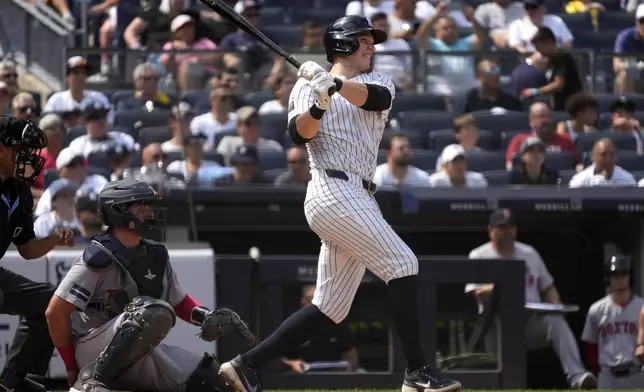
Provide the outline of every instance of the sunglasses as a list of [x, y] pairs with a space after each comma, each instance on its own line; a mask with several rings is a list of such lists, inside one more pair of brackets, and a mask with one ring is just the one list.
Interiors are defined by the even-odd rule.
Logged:
[[8, 74], [4, 74], [1, 76], [3, 79], [18, 78], [18, 74], [16, 73], [6, 73]]
[[153, 160], [158, 161], [162, 160], [166, 160], [167, 156], [167, 155], [163, 153], [158, 153], [160, 154], [154, 154], [152, 157]]
[[500, 73], [500, 67], [496, 66], [498, 67], [492, 67], [484, 69], [484, 73], [490, 75], [495, 75]]
[[35, 110], [36, 109], [30, 106], [26, 106], [28, 107], [21, 107], [16, 109], [18, 112], [22, 114], [34, 112]]

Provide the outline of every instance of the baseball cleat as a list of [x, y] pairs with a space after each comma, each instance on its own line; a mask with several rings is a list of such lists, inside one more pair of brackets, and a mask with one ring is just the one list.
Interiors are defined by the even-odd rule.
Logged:
[[102, 383], [98, 381], [90, 379], [84, 382], [79, 380], [70, 388], [69, 392], [113, 392], [108, 388]]
[[460, 382], [445, 378], [441, 374], [438, 370], [426, 364], [425, 366], [411, 373], [405, 372], [405, 376], [402, 388], [402, 392], [451, 392], [458, 391], [462, 388]]
[[232, 387], [238, 392], [262, 392], [260, 372], [245, 365], [240, 354], [232, 360], [222, 364], [220, 367], [219, 375], [223, 378], [228, 385]]
[[588, 390], [592, 390], [597, 388], [597, 381], [595, 377], [592, 373], [588, 372], [583, 375], [572, 385], [573, 389]]

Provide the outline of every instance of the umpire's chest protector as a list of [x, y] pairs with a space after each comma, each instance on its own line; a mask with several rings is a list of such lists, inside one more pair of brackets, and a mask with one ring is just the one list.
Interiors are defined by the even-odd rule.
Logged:
[[134, 248], [126, 248], [110, 234], [103, 234], [94, 237], [90, 245], [85, 252], [102, 252], [108, 255], [112, 262], [116, 262], [124, 271], [126, 278], [133, 280], [138, 290], [138, 295], [143, 295], [152, 297], [158, 299], [163, 299], [165, 276], [169, 261], [168, 251], [163, 244], [154, 241], [146, 240], [142, 240], [140, 247]]

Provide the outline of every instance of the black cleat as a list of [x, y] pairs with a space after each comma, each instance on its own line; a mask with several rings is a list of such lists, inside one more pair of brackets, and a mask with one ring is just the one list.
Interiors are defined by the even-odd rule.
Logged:
[[402, 392], [445, 392], [458, 391], [462, 388], [460, 382], [453, 380], [444, 378], [439, 371], [428, 365], [425, 366], [411, 373], [405, 372], [405, 376], [402, 388]]
[[245, 365], [244, 364], [241, 355], [238, 356], [220, 366], [219, 375], [223, 377], [227, 384], [232, 387], [238, 392], [262, 392], [260, 372]]

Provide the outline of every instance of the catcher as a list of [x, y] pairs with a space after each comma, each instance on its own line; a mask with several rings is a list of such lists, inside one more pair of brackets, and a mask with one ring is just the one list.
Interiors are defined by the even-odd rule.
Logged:
[[175, 324], [177, 317], [201, 328], [201, 338], [206, 341], [214, 341], [228, 332], [235, 331], [249, 344], [254, 344], [254, 337], [245, 324], [235, 312], [224, 308], [211, 311], [202, 306], [182, 289], [169, 261], [168, 251], [163, 244], [146, 239], [165, 232], [164, 208], [159, 206], [161, 198], [147, 183], [130, 179], [108, 183], [99, 194], [99, 212], [108, 228], [106, 232], [95, 236], [80, 258], [76, 260], [56, 291], [46, 312], [51, 337], [66, 367], [71, 392], [108, 392], [115, 388], [128, 390], [204, 392], [230, 390], [218, 376], [219, 365], [211, 355], [198, 356], [182, 348], [162, 344], [163, 340]]

